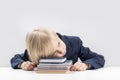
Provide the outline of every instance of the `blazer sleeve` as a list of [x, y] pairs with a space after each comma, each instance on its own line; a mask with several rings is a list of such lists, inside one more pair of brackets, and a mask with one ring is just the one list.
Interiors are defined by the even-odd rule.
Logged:
[[85, 47], [82, 45], [82, 41], [80, 39], [80, 43], [81, 47], [80, 45], [80, 51], [78, 55], [82, 62], [89, 64], [90, 64], [91, 67], [88, 69], [96, 69], [100, 68], [104, 66], [105, 62], [104, 56], [101, 55], [92, 51], [87, 47]]
[[10, 61], [11, 65], [12, 68], [15, 69], [21, 69], [17, 66], [20, 64], [25, 61], [28, 61], [29, 59], [28, 54], [26, 49], [25, 52], [21, 54], [17, 54], [13, 57], [12, 57]]

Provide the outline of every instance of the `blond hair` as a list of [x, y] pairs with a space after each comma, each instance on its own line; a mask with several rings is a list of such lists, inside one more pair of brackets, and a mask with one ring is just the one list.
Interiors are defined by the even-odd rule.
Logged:
[[26, 36], [26, 47], [29, 54], [30, 60], [36, 64], [38, 64], [39, 60], [39, 59], [44, 58], [52, 57], [53, 55], [53, 53], [52, 53], [54, 50], [51, 40], [51, 37], [56, 35], [57, 34], [53, 31], [45, 28], [36, 28], [38, 29], [34, 29], [32, 32], [28, 32]]

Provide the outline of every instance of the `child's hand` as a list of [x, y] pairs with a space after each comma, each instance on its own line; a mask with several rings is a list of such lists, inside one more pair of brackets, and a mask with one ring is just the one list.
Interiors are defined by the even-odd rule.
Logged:
[[89, 66], [88, 64], [80, 62], [77, 62], [69, 68], [71, 69], [69, 70], [74, 71], [82, 71], [86, 70]]
[[27, 61], [25, 62], [23, 62], [20, 67], [24, 70], [28, 70], [29, 71], [34, 69], [35, 65], [33, 62]]

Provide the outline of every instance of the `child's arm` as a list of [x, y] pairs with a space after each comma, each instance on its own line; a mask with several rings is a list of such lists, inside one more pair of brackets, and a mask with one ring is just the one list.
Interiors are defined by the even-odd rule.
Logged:
[[91, 51], [88, 47], [84, 47], [83, 44], [83, 43], [80, 38], [76, 39], [76, 43], [78, 40], [78, 42], [79, 43], [75, 44], [79, 46], [75, 48], [78, 48], [79, 52], [78, 51], [78, 56], [82, 62], [83, 63], [88, 64], [91, 66], [87, 69], [96, 69], [100, 68], [104, 66], [105, 62], [104, 56], [101, 55], [95, 52]]
[[24, 62], [27, 61], [29, 61], [29, 58], [27, 50], [24, 50], [26, 51], [22, 54], [16, 54], [13, 58], [12, 56], [11, 63], [11, 67], [15, 69], [20, 69], [19, 65]]
[[87, 47], [81, 46], [81, 54], [79, 54], [79, 56], [83, 63], [90, 64], [91, 67], [88, 69], [97, 69], [103, 67], [105, 62], [104, 56], [101, 55], [92, 51]]

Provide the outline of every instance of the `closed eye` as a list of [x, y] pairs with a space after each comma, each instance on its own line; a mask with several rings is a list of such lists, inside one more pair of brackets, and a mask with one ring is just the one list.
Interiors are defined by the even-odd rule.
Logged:
[[58, 42], [58, 48], [60, 46], [60, 42]]
[[53, 53], [56, 54], [62, 54], [62, 52], [58, 50], [57, 50]]
[[56, 53], [62, 54], [62, 52], [57, 50]]

